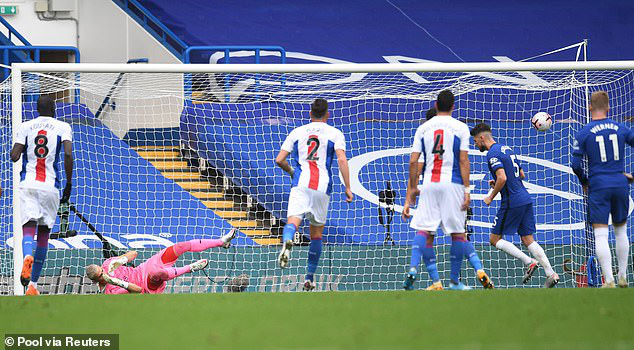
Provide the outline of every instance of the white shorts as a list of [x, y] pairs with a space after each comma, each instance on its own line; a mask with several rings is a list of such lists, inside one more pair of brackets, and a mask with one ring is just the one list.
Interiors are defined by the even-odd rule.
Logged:
[[421, 192], [418, 204], [413, 216], [410, 227], [418, 231], [426, 231], [434, 234], [438, 227], [442, 224], [443, 231], [447, 234], [465, 232], [466, 211], [460, 210], [464, 200], [464, 189], [463, 185], [452, 183], [433, 183], [424, 185], [421, 189]]
[[58, 208], [59, 208], [60, 196], [58, 191], [50, 191], [26, 188], [19, 188], [18, 192], [20, 203], [21, 224], [23, 225], [30, 221], [35, 221], [39, 225], [45, 225], [52, 229], [56, 221]]
[[301, 187], [293, 187], [290, 193], [288, 203], [287, 217], [298, 217], [302, 220], [305, 214], [307, 219], [310, 221], [311, 225], [318, 226], [323, 226], [326, 222], [330, 196], [325, 193]]

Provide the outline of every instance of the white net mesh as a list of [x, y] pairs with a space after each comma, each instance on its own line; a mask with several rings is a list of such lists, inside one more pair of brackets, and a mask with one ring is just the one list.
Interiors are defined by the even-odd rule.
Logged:
[[[471, 127], [482, 120], [491, 125], [497, 141], [513, 148], [527, 176], [526, 183], [535, 205], [538, 239], [566, 287], [576, 286], [583, 277], [564, 276], [562, 268], [565, 258], [577, 270], [592, 253], [592, 243], [586, 236], [583, 196], [580, 185], [569, 168], [572, 136], [586, 121], [586, 89], [609, 91], [612, 117], [629, 124], [632, 114], [632, 71], [549, 72], [419, 73], [210, 74], [144, 73], [24, 73], [23, 78], [24, 119], [32, 118], [37, 94], [53, 94], [59, 102], [57, 117], [72, 124], [74, 133], [75, 183], [71, 201], [86, 222], [70, 211], [67, 230], [77, 230], [77, 236], [52, 241], [40, 284], [43, 293], [96, 292], [96, 288], [83, 277], [83, 266], [103, 261], [102, 243], [94, 231], [103, 235], [117, 252], [129, 249], [140, 250], [138, 263], [172, 243], [191, 239], [217, 237], [234, 227], [241, 229], [232, 249], [183, 254], [177, 266], [203, 257], [211, 260], [208, 269], [169, 282], [167, 292], [217, 292], [244, 287], [249, 291], [276, 291], [299, 290], [305, 271], [308, 241], [306, 224], [301, 227], [300, 247], [294, 248], [290, 268], [282, 271], [275, 265], [292, 181], [273, 161], [284, 139], [293, 128], [308, 122], [309, 103], [317, 96], [330, 102], [331, 124], [342, 130], [346, 138], [355, 202], [346, 205], [340, 178], [335, 175], [322, 256], [316, 279], [318, 290], [371, 290], [400, 289], [409, 260], [413, 231], [399, 216], [404, 197], [410, 148], [415, 129], [423, 120], [440, 90], [451, 89], [457, 97], [455, 116]], [[490, 177], [482, 152], [470, 151], [473, 213], [469, 223], [472, 241], [494, 283], [500, 287], [541, 286], [546, 278], [541, 271], [526, 285], [521, 285], [522, 263], [488, 245], [488, 237], [499, 201], [488, 207], [482, 202]], [[6, 242], [11, 235], [11, 190], [2, 196], [3, 239], [0, 254], [2, 281], [12, 281], [12, 254]], [[449, 239], [441, 233], [436, 242], [437, 261], [442, 280], [449, 275]], [[556, 121], [550, 131], [541, 134], [531, 127], [530, 116], [543, 110]], [[396, 191], [395, 215], [380, 209], [379, 193], [390, 187]], [[7, 155], [10, 135], [10, 108], [3, 108], [4, 151]], [[463, 281], [475, 286], [474, 272], [463, 265]], [[3, 180], [10, 178], [10, 163], [2, 161]], [[11, 293], [11, 287], [3, 284], [0, 293]], [[422, 286], [429, 280], [422, 267]], [[2, 187], [10, 190], [10, 183], [5, 180]], [[507, 238], [518, 245], [518, 236]], [[60, 231], [59, 221], [53, 232]]]

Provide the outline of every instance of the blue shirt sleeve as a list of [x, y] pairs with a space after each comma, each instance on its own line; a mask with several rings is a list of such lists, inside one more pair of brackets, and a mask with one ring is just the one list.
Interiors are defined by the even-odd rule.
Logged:
[[498, 169], [503, 168], [503, 165], [501, 161], [500, 156], [498, 152], [492, 151], [494, 152], [490, 151], [487, 154], [487, 160], [491, 170], [494, 172]]
[[571, 166], [573, 171], [579, 179], [582, 185], [587, 184], [588, 180], [587, 176], [584, 171], [582, 165], [582, 158], [585, 152], [583, 145], [583, 135], [581, 131], [575, 136], [573, 142], [572, 162]]

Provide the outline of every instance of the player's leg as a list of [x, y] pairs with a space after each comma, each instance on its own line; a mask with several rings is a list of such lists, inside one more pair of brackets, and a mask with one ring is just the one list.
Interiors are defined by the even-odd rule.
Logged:
[[[309, 247], [307, 263], [307, 271], [303, 288], [305, 291], [309, 291], [314, 290], [316, 286], [314, 282], [314, 275], [317, 269], [322, 251], [322, 241], [323, 235], [324, 225], [315, 225], [311, 224], [309, 230], [310, 228], [310, 239], [311, 239]], [[315, 220], [311, 220], [312, 223]]]
[[23, 230], [22, 246], [22, 250], [24, 258], [20, 279], [23, 286], [27, 287], [31, 279], [32, 266], [34, 261], [33, 254], [33, 249], [34, 239], [37, 228], [37, 223], [34, 221], [30, 221], [22, 226]]
[[56, 190], [51, 192], [45, 191], [33, 191], [31, 198], [36, 198], [36, 204], [39, 209], [40, 216], [37, 222], [37, 234], [36, 247], [33, 256], [34, 259], [31, 276], [31, 280], [27, 289], [27, 295], [36, 295], [40, 293], [37, 290], [37, 283], [46, 259], [48, 248], [48, 244], [50, 232], [56, 221], [59, 204], [59, 194]]
[[589, 220], [592, 224], [595, 238], [595, 254], [601, 268], [602, 274], [605, 281], [603, 287], [611, 288], [615, 286], [612, 265], [612, 257], [608, 241], [609, 228], [608, 227], [608, 221], [610, 210], [610, 200], [608, 191], [590, 191], [588, 195], [588, 202]]
[[47, 225], [40, 224], [37, 228], [37, 237], [36, 246], [34, 254], [34, 259], [31, 276], [31, 279], [28, 285], [27, 295], [36, 295], [40, 293], [37, 290], [37, 283], [39, 279], [46, 258], [48, 247], [48, 242], [50, 233], [50, 229]]
[[425, 245], [421, 249], [422, 254], [423, 262], [424, 263], [432, 283], [426, 290], [432, 291], [433, 290], [444, 290], [440, 279], [436, 261], [436, 257], [434, 249], [434, 240], [435, 236], [434, 233], [422, 231], [425, 236]]
[[522, 261], [525, 266], [530, 267], [536, 261], [532, 259], [511, 242], [503, 239], [503, 235], [508, 234], [515, 234], [519, 228], [519, 220], [516, 219], [517, 210], [513, 210], [513, 208], [500, 208], [494, 220], [494, 224], [490, 238], [490, 244], [500, 250]]
[[304, 189], [296, 187], [292, 188], [289, 196], [287, 214], [287, 222], [283, 229], [282, 248], [278, 256], [278, 263], [281, 268], [286, 268], [289, 264], [290, 258], [290, 254], [293, 244], [293, 238], [301, 223], [305, 213], [307, 212], [309, 205], [310, 198]]
[[[520, 210], [523, 208], [523, 213], [518, 213], [522, 218], [517, 232], [520, 236], [522, 242], [527, 248], [532, 255], [544, 269], [547, 279], [544, 285], [547, 288], [553, 288], [559, 281], [559, 277], [552, 267], [548, 258], [543, 248], [534, 240], [533, 233], [536, 232], [536, 223], [532, 203], [524, 207], [517, 208]], [[529, 267], [525, 276], [526, 282], [531, 276]]]
[[191, 264], [185, 265], [181, 267], [170, 266], [166, 266], [154, 269], [148, 275], [149, 280], [154, 284], [159, 284], [163, 281], [167, 281], [173, 279], [182, 275], [188, 273], [204, 269], [208, 264], [208, 259], [201, 259]]
[[403, 287], [407, 290], [412, 290], [417, 274], [418, 276], [417, 268], [422, 258], [433, 284], [426, 289], [430, 290], [442, 290], [442, 284], [441, 284], [436, 263], [436, 258], [433, 246], [434, 238], [434, 234], [438, 228], [442, 221], [441, 214], [441, 201], [442, 191], [438, 191], [438, 186], [434, 185], [425, 185], [422, 191], [410, 225], [417, 232], [412, 243], [412, 255], [410, 261], [410, 267], [407, 273]]
[[179, 242], [165, 249], [161, 254], [161, 262], [165, 264], [173, 264], [184, 252], [200, 252], [209, 249], [219, 247], [228, 247], [232, 239], [237, 235], [237, 228], [232, 228], [229, 232], [218, 239], [196, 239], [183, 242]]
[[427, 288], [427, 290], [442, 290], [443, 288], [440, 280], [436, 262], [436, 257], [433, 246], [434, 240], [434, 234], [423, 230], [417, 232], [412, 243], [412, 253], [410, 261], [410, 268], [406, 276], [406, 279], [403, 286], [405, 290], [414, 290], [414, 283], [418, 274], [417, 270], [422, 258], [423, 262], [432, 281], [432, 285]]
[[34, 259], [33, 254], [35, 237], [37, 229], [37, 221], [42, 217], [41, 208], [38, 201], [37, 191], [30, 189], [18, 189], [18, 193], [20, 201], [21, 215], [23, 231], [22, 245], [23, 259], [24, 259], [21, 274], [21, 284], [26, 287], [30, 281], [31, 277], [32, 267]]
[[464, 191], [463, 186], [455, 184], [450, 184], [446, 190], [446, 195], [444, 201], [450, 202], [446, 210], [441, 211], [443, 229], [446, 232], [451, 232], [452, 242], [450, 250], [451, 266], [451, 280], [452, 284], [449, 289], [462, 289], [463, 284], [459, 281], [461, 267], [463, 258], [466, 258], [475, 270], [479, 280], [485, 288], [493, 288], [493, 284], [488, 276], [484, 271], [480, 259], [473, 246], [467, 239], [465, 231], [466, 215], [466, 211], [461, 210], [460, 208], [464, 200]]
[[472, 289], [464, 285], [460, 280], [460, 274], [463, 260], [464, 256], [464, 242], [467, 241], [465, 233], [452, 233], [451, 236], [452, 243], [450, 249], [450, 283], [449, 290], [467, 290]]
[[630, 245], [627, 233], [627, 225], [626, 227], [629, 204], [629, 188], [626, 187], [621, 189], [614, 189], [614, 193], [611, 204], [612, 210], [611, 209], [616, 244], [616, 251], [618, 267], [618, 286], [624, 288], [628, 286], [627, 277], [627, 269], [630, 251]]
[[310, 210], [307, 214], [307, 218], [310, 219], [310, 235], [311, 241], [309, 246], [306, 277], [303, 289], [307, 291], [315, 289], [314, 276], [317, 269], [322, 251], [322, 240], [324, 228], [327, 218], [330, 196], [324, 193], [316, 191], [310, 191], [309, 194], [311, 198], [310, 203]]

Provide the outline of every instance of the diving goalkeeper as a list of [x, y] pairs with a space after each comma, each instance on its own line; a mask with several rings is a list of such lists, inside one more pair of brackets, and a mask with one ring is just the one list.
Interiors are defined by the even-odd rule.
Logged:
[[208, 265], [207, 259], [201, 259], [191, 264], [180, 267], [173, 266], [180, 255], [186, 252], [198, 252], [217, 247], [229, 248], [231, 240], [235, 238], [238, 229], [233, 228], [230, 232], [224, 235], [219, 239], [198, 239], [177, 243], [160, 251], [136, 267], [121, 266], [135, 259], [137, 255], [137, 251], [128, 251], [123, 256], [109, 258], [100, 266], [93, 264], [86, 267], [86, 274], [88, 278], [99, 284], [100, 291], [105, 294], [143, 293], [158, 294], [163, 293], [168, 281], [186, 273], [201, 270]]

